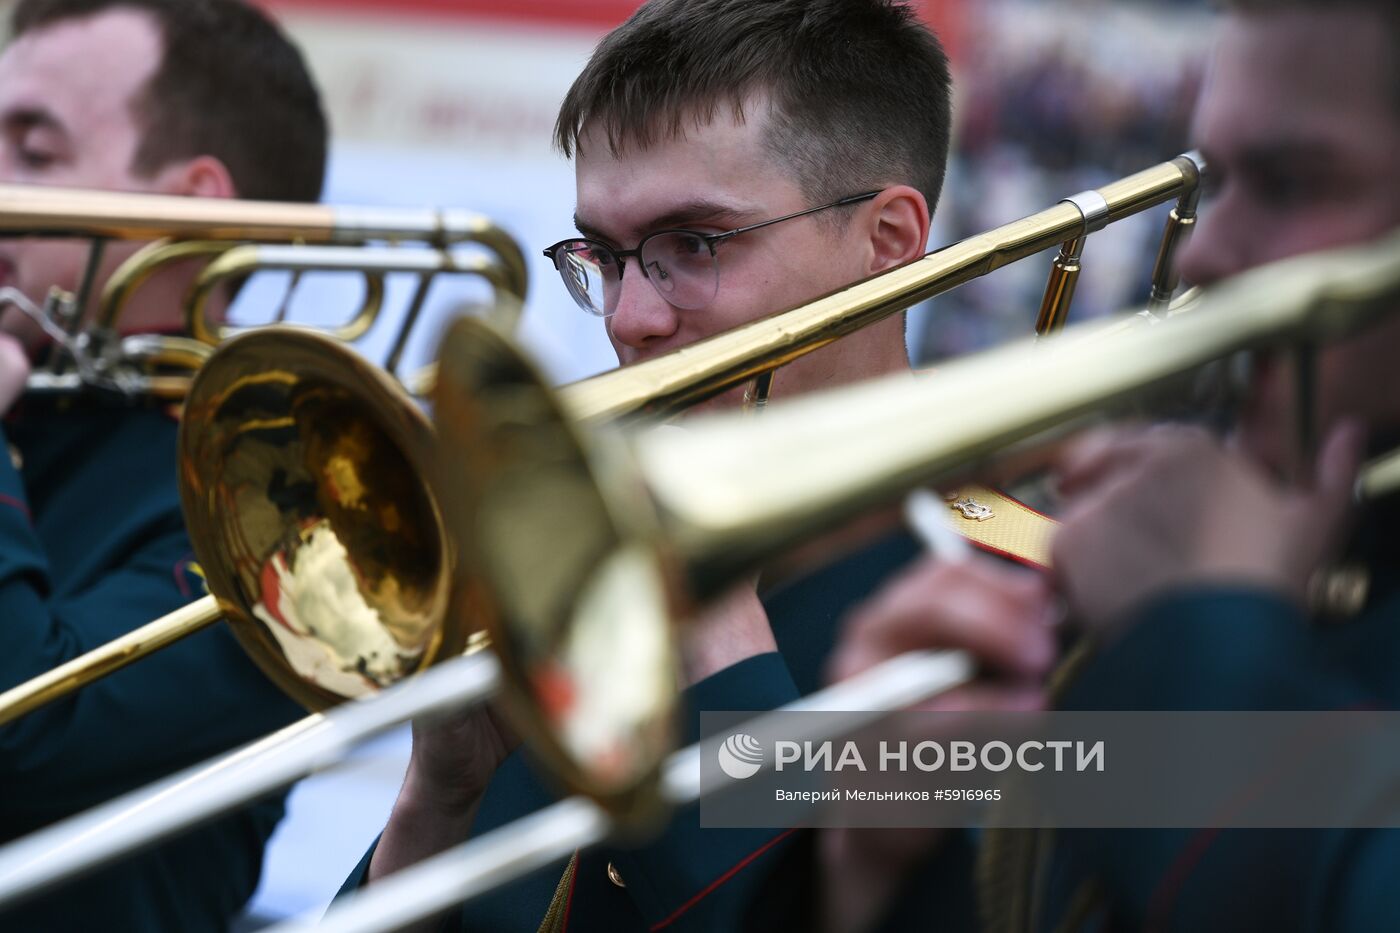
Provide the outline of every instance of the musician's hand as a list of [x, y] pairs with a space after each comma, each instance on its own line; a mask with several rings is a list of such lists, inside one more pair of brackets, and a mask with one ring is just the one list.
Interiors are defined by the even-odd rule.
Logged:
[[851, 613], [831, 664], [832, 679], [845, 679], [901, 653], [917, 649], [960, 649], [969, 652], [984, 670], [996, 675], [934, 697], [920, 708], [947, 711], [1036, 709], [1044, 699], [1039, 685], [1054, 663], [1056, 649], [1053, 627], [1058, 616], [1051, 589], [1042, 575], [979, 556], [955, 563], [928, 557], [907, 571]]
[[[971, 653], [988, 676], [928, 700], [918, 708], [941, 711], [1014, 711], [1042, 709], [1045, 705], [1044, 681], [1055, 660], [1054, 623], [1059, 613], [1050, 589], [1041, 575], [983, 558], [952, 562], [929, 559], [922, 561], [851, 614], [830, 668], [834, 679], [845, 679], [906, 651], [921, 649], [961, 649]], [[876, 922], [911, 871], [947, 838], [945, 829], [831, 829], [820, 831], [816, 854], [824, 878], [822, 914], [826, 933], [868, 929]], [[918, 741], [931, 737], [923, 733], [909, 738]]]
[[5, 333], [0, 333], [0, 416], [6, 414], [14, 403], [23, 392], [30, 372], [30, 363], [22, 345], [15, 337]]
[[1171, 589], [1213, 582], [1243, 583], [1272, 589], [1301, 602], [1309, 579], [1328, 557], [1344, 529], [1363, 446], [1362, 430], [1356, 423], [1341, 423], [1327, 436], [1313, 469], [1313, 482], [1304, 488], [1287, 488], [1266, 475], [1257, 465], [1200, 429], [1176, 426], [1109, 432], [1090, 437], [1071, 448], [1062, 459], [1060, 481], [1067, 503], [1053, 548], [1055, 574], [1075, 620], [1093, 627], [1112, 626], [1147, 598]]
[[430, 723], [414, 722], [411, 758], [403, 785], [370, 866], [369, 880], [375, 880], [466, 840], [481, 799], [495, 771], [520, 741], [488, 703]]
[[413, 789], [435, 806], [460, 810], [475, 803], [485, 790], [498, 767], [520, 742], [493, 706], [487, 703], [433, 722], [413, 723], [413, 745], [405, 786], [413, 785]]
[[724, 596], [710, 604], [685, 626], [682, 646], [683, 668], [687, 684], [691, 685], [734, 664], [756, 655], [776, 651], [776, 643], [765, 611], [757, 595], [754, 580], [737, 586]]

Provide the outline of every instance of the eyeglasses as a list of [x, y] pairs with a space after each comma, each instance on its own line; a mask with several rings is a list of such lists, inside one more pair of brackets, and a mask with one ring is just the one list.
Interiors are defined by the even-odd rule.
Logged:
[[601, 317], [611, 317], [616, 307], [626, 260], [636, 256], [643, 275], [667, 302], [678, 308], [696, 310], [708, 305], [717, 295], [719, 275], [716, 249], [722, 243], [741, 234], [789, 220], [871, 199], [879, 194], [879, 190], [840, 199], [831, 203], [716, 234], [680, 229], [657, 230], [643, 238], [634, 250], [620, 250], [586, 238], [565, 239], [544, 250], [544, 255], [553, 262], [568, 291], [583, 310]]

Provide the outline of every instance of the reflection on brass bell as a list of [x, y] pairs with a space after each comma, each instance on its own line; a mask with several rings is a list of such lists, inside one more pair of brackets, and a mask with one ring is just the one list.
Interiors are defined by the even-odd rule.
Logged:
[[13, 444], [8, 444], [8, 450], [10, 461], [14, 469], [18, 471], [23, 469], [23, 457], [21, 452], [18, 447]]
[[625, 888], [626, 884], [620, 873], [613, 864], [609, 861], [606, 868], [608, 879], [616, 886], [620, 888]]

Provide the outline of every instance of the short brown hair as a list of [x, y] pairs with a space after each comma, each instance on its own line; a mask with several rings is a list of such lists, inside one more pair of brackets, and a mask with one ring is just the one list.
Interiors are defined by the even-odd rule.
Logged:
[[299, 51], [264, 13], [242, 0], [21, 0], [12, 13], [11, 26], [14, 37], [63, 21], [124, 9], [147, 13], [156, 21], [164, 42], [160, 67], [133, 104], [144, 135], [133, 160], [132, 171], [149, 175], [176, 160], [210, 154], [227, 165], [240, 198], [314, 202], [320, 197], [324, 179], [328, 130], [320, 98]]
[[743, 119], [745, 102], [754, 94], [766, 94], [773, 108], [766, 143], [776, 158], [790, 167], [807, 198], [832, 200], [883, 185], [905, 183], [921, 190], [933, 210], [943, 184], [950, 138], [951, 84], [947, 57], [940, 43], [906, 4], [892, 0], [651, 0], [601, 42], [563, 102], [556, 126], [556, 145], [572, 157], [588, 122], [602, 128], [612, 151], [683, 136], [687, 125], [707, 124], [724, 105]]

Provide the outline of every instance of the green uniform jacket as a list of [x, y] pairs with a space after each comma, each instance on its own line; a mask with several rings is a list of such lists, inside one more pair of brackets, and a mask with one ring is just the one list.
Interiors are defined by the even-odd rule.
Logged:
[[[1055, 835], [1048, 862], [1043, 911], [1022, 929], [1205, 931], [1376, 931], [1400, 929], [1400, 831], [1390, 830], [1206, 830], [1062, 831]], [[1073, 709], [1225, 710], [1333, 710], [1400, 707], [1400, 594], [1388, 595], [1363, 616], [1335, 628], [1318, 628], [1288, 603], [1269, 593], [1224, 588], [1183, 593], [1153, 602], [1127, 636], [1094, 661], [1061, 705]]]
[[[755, 884], [792, 837], [783, 831], [700, 829], [697, 807], [679, 811], [659, 838], [641, 849], [600, 848], [582, 853], [566, 906], [568, 932], [672, 930], [733, 930]], [[883, 540], [819, 571], [762, 596], [780, 652], [751, 657], [694, 685], [686, 694], [686, 742], [699, 739], [698, 711], [773, 709], [825, 685], [824, 662], [836, 639], [840, 617], [920, 552], [913, 539], [901, 533]], [[442, 925], [448, 931], [537, 931], [567, 866], [562, 862], [470, 902]], [[534, 773], [525, 756], [517, 751], [499, 768], [484, 798], [473, 831], [479, 834], [509, 823], [557, 799]], [[372, 848], [342, 889], [342, 894], [362, 884]], [[609, 862], [626, 887], [609, 880]]]
[[[1074, 682], [1060, 704], [1069, 709], [1218, 710], [1305, 710], [1400, 709], [1400, 506], [1368, 506], [1368, 517], [1352, 540], [1352, 555], [1370, 568], [1372, 579], [1369, 602], [1360, 615], [1342, 623], [1319, 624], [1274, 594], [1238, 587], [1206, 588], [1167, 595], [1144, 607], [1124, 637], [1099, 654]], [[1043, 912], [1028, 927], [1039, 930], [1059, 929], [1077, 895], [1088, 908], [1067, 929], [1090, 931], [1359, 931], [1400, 930], [1400, 830], [1077, 831], [1057, 833], [1049, 860]]]
[[[968, 834], [959, 834], [915, 871], [879, 929], [885, 933], [934, 929], [956, 933], [1177, 933], [1257, 931], [1272, 933], [1364, 933], [1400, 930], [1400, 831], [1392, 830], [1062, 830], [1052, 833], [1022, 833], [1014, 845], [1034, 844], [1037, 855], [1017, 867], [1003, 858], [984, 858], [976, 873]], [[1369, 604], [1357, 618], [1335, 625], [1319, 625], [1275, 594], [1242, 587], [1219, 586], [1166, 593], [1135, 612], [1123, 635], [1080, 670], [1057, 706], [1071, 710], [1400, 710], [1400, 507], [1373, 513], [1354, 541], [1353, 552], [1371, 568], [1373, 579]], [[744, 930], [778, 929], [779, 915], [803, 917], [797, 928], [811, 927], [801, 892], [817, 881], [811, 858], [796, 848], [757, 890]], [[993, 852], [1009, 837], [986, 838]], [[1038, 882], [1022, 869], [1038, 865]]]
[[[970, 877], [965, 860], [943, 853], [931, 860], [907, 887], [888, 930], [923, 930], [931, 917], [951, 914], [965, 919], [938, 928], [996, 933], [1240, 932], [1363, 933], [1400, 930], [1400, 830], [1064, 830], [1020, 835], [1012, 848], [1034, 854], [1019, 866], [999, 856], [982, 863], [982, 924], [972, 908], [973, 886], [949, 886], [948, 880]], [[1372, 598], [1360, 616], [1338, 625], [1319, 625], [1276, 594], [1243, 587], [1219, 586], [1166, 593], [1140, 608], [1119, 638], [1079, 671], [1058, 705], [1067, 710], [1152, 710], [1159, 711], [1400, 709], [1400, 511], [1391, 506], [1384, 515], [1375, 510], [1352, 548], [1373, 570]], [[1001, 834], [988, 853], [1009, 851]], [[1037, 866], [1039, 881], [1033, 881], [1024, 866]], [[765, 891], [760, 907], [774, 898]]]
[[[183, 525], [176, 486], [176, 421], [162, 410], [25, 399], [0, 430], [0, 690], [9, 688], [205, 594]], [[304, 714], [259, 672], [221, 623], [2, 728], [0, 746], [0, 839], [9, 840], [276, 729]], [[223, 931], [256, 888], [264, 843], [282, 814], [281, 798], [236, 814], [0, 915], [3, 930]]]

